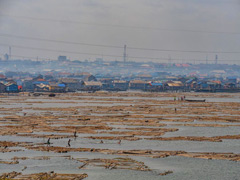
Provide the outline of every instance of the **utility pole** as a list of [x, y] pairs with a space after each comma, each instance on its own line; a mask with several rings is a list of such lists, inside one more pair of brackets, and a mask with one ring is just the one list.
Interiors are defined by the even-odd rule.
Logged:
[[171, 55], [169, 55], [168, 61], [169, 65], [173, 64], [171, 62], [172, 58], [171, 60]]
[[218, 64], [218, 55], [216, 55], [215, 58], [215, 64]]
[[124, 45], [124, 49], [123, 58], [124, 63], [126, 63], [127, 55], [127, 51], [126, 53], [127, 49], [127, 47], [128, 46]]
[[9, 59], [11, 59], [11, 46], [9, 46]]

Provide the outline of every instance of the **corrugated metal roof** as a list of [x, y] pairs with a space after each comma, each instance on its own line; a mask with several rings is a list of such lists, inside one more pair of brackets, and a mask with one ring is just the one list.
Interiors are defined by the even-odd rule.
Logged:
[[64, 84], [58, 84], [58, 87], [66, 87], [66, 85]]
[[210, 81], [216, 84], [221, 84], [221, 81]]
[[127, 83], [127, 81], [119, 80], [114, 80], [113, 83]]
[[78, 83], [80, 82], [76, 79], [70, 78], [61, 78], [60, 81], [64, 83]]
[[146, 81], [138, 80], [134, 80], [129, 82], [132, 84], [135, 84], [133, 83], [138, 84], [146, 84], [147, 82]]
[[87, 86], [102, 86], [102, 83], [97, 81], [86, 81], [83, 83]]
[[48, 85], [50, 83], [46, 81], [36, 81], [32, 83], [37, 85], [38, 84], [44, 84]]
[[163, 84], [161, 83], [151, 83], [152, 86], [163, 86]]
[[182, 84], [174, 83], [168, 83], [168, 86], [173, 87], [178, 87], [182, 86]]

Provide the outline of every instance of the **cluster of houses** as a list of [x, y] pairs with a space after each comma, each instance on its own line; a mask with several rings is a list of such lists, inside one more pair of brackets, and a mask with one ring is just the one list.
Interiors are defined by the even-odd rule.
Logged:
[[17, 85], [17, 84], [14, 80], [10, 79], [7, 79], [4, 75], [0, 74], [0, 92], [14, 92], [14, 93], [18, 92], [22, 90], [22, 87]]
[[97, 78], [89, 73], [69, 74], [65, 74], [60, 77], [55, 77], [51, 75], [46, 75], [44, 76], [40, 75], [36, 77], [28, 77], [20, 78], [22, 77], [8, 78], [1, 74], [0, 75], [0, 93], [14, 93], [23, 91], [26, 92], [57, 92], [62, 93], [66, 92], [87, 91], [97, 91], [101, 90], [112, 91], [118, 91], [137, 90], [157, 92], [170, 91], [189, 91], [212, 92], [240, 92], [240, 82], [237, 77], [217, 78], [199, 78], [191, 76], [189, 77], [179, 76], [178, 77], [165, 75], [164, 79], [154, 79], [149, 75], [141, 75], [132, 79], [128, 78], [123, 79], [115, 78]]

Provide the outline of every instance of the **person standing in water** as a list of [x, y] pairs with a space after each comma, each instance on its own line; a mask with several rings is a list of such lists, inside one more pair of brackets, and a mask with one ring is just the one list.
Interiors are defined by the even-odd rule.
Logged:
[[71, 143], [70, 145], [71, 139], [69, 139], [68, 142], [68, 147], [71, 147]]
[[47, 141], [47, 144], [49, 147], [50, 143], [50, 137]]
[[121, 144], [121, 140], [119, 140], [118, 144], [120, 145]]
[[75, 139], [77, 137], [77, 133], [75, 129], [74, 134]]

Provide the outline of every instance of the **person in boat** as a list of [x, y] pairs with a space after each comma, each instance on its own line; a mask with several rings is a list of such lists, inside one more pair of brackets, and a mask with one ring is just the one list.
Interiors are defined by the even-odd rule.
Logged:
[[119, 140], [118, 144], [120, 145], [121, 144], [121, 140]]

